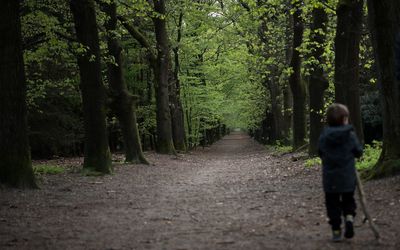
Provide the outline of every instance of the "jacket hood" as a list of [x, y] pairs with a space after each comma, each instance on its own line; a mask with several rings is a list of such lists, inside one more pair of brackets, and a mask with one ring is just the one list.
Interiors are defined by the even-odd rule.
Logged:
[[344, 126], [326, 127], [325, 130], [326, 140], [328, 144], [334, 145], [341, 144], [347, 141], [350, 135], [350, 132], [354, 130], [352, 125], [342, 125]]

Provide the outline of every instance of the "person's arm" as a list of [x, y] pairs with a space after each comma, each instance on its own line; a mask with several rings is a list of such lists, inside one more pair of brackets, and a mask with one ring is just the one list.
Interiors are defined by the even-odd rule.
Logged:
[[361, 157], [363, 153], [363, 149], [355, 133], [352, 130], [351, 135], [351, 136], [353, 143], [353, 147], [352, 152], [356, 158], [360, 158]]

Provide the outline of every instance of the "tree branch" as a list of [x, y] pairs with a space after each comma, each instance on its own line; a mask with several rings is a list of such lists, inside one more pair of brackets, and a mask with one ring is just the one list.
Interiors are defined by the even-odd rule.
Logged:
[[321, 1], [322, 6], [323, 5], [328, 9], [334, 12], [336, 12], [336, 9], [331, 6], [326, 2], [325, 1]]
[[239, 4], [249, 12], [251, 11], [251, 9], [249, 5], [241, 0], [239, 0]]
[[151, 63], [155, 63], [156, 61], [156, 56], [154, 52], [152, 47], [144, 35], [137, 29], [132, 25], [128, 23], [128, 22], [124, 17], [120, 16], [118, 16], [118, 19], [125, 28], [133, 38], [137, 40], [141, 46], [147, 49], [148, 54]]
[[77, 38], [73, 36], [65, 34], [61, 32], [55, 31], [55, 34], [59, 37], [67, 41], [68, 42], [78, 42]]

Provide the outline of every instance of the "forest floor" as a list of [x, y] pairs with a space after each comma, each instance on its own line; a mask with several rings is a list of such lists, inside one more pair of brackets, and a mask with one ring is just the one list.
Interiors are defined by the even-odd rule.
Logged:
[[0, 189], [0, 249], [201, 249], [244, 249], [248, 250], [265, 249], [400, 249], [400, 176], [365, 183], [365, 188], [371, 212], [384, 238], [381, 244], [377, 244], [367, 224], [362, 224], [362, 212], [358, 211], [356, 222], [356, 237], [336, 244], [330, 241], [330, 229], [326, 219], [321, 186], [321, 171], [319, 167], [304, 167], [301, 160], [293, 161], [293, 154], [279, 156], [267, 150], [244, 134], [237, 132], [227, 136], [209, 148], [199, 149], [177, 157], [147, 153], [147, 157], [153, 165], [137, 165], [115, 164], [115, 174], [102, 177], [83, 176], [78, 170], [82, 159], [57, 159], [49, 163], [63, 165], [67, 170], [64, 174], [44, 175], [40, 178], [40, 190], [29, 190]]

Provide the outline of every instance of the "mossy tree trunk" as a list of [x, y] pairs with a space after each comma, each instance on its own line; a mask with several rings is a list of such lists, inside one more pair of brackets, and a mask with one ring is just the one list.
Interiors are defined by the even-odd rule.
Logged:
[[155, 81], [156, 111], [157, 133], [156, 148], [157, 152], [164, 154], [176, 154], [172, 137], [172, 131], [171, 116], [169, 104], [169, 70], [170, 68], [169, 41], [166, 22], [165, 17], [166, 19], [165, 0], [153, 0], [154, 7], [154, 11], [158, 13], [162, 17], [154, 17], [153, 19], [156, 41], [156, 51], [154, 51], [152, 46], [143, 34], [135, 27], [127, 22], [122, 16], [118, 16], [118, 18], [133, 38], [135, 38], [147, 52], [151, 66], [153, 70]]
[[[268, 110], [267, 113], [270, 113], [269, 119], [267, 121], [270, 129], [268, 133], [268, 143], [274, 144], [277, 140], [281, 140], [283, 136], [282, 121], [282, 106], [280, 100], [282, 95], [278, 79], [273, 79], [275, 78], [268, 75], [264, 75], [264, 79], [263, 84], [265, 88], [266, 88], [270, 95], [270, 112]], [[266, 36], [267, 30], [267, 16], [265, 13], [261, 18], [261, 22], [258, 33], [263, 48], [262, 55], [266, 61], [267, 61], [270, 56], [270, 50], [268, 37]], [[275, 72], [271, 74], [277, 73], [277, 68], [273, 66], [270, 66], [270, 69], [263, 69], [266, 71]], [[258, 6], [261, 7], [261, 2], [258, 2]]]
[[[283, 135], [286, 144], [290, 143], [290, 135], [292, 124], [292, 116], [293, 98], [290, 87], [289, 83], [286, 83], [283, 89], [283, 119], [282, 123], [283, 131]], [[293, 16], [289, 15], [286, 26], [286, 48], [286, 63], [289, 65], [291, 61], [293, 52], [292, 32], [293, 20]]]
[[156, 63], [155, 67], [156, 91], [157, 98], [156, 103], [157, 109], [156, 113], [157, 121], [157, 152], [165, 154], [176, 154], [172, 137], [172, 130], [171, 117], [169, 105], [169, 95], [168, 86], [170, 57], [169, 52], [169, 42], [166, 21], [166, 17], [165, 0], [154, 0], [154, 10], [163, 17], [154, 17], [153, 20], [155, 29], [157, 53]]
[[400, 82], [395, 76], [395, 37], [400, 34], [400, 2], [389, 0], [368, 0], [369, 23], [371, 32], [378, 72], [378, 83], [380, 87], [381, 98], [383, 106], [383, 149], [379, 160], [375, 167], [372, 169], [370, 177], [382, 177], [392, 175], [400, 172], [400, 87]]
[[363, 0], [340, 0], [336, 11], [337, 15], [337, 24], [335, 40], [335, 102], [341, 103], [347, 105], [350, 112], [350, 121], [353, 125], [360, 140], [363, 141], [363, 135], [360, 106], [359, 69], [360, 59], [359, 55], [362, 30], [363, 12]]
[[174, 144], [176, 150], [185, 152], [187, 150], [186, 139], [185, 127], [184, 120], [184, 114], [181, 100], [180, 95], [180, 85], [179, 72], [180, 68], [179, 49], [180, 44], [182, 36], [183, 12], [181, 11], [179, 15], [177, 30], [177, 34], [176, 45], [173, 49], [174, 57], [174, 67], [172, 80], [170, 83], [170, 93], [171, 111], [172, 133]]
[[293, 148], [296, 149], [304, 145], [306, 136], [306, 115], [305, 111], [306, 105], [306, 88], [301, 78], [301, 60], [300, 53], [297, 48], [298, 48], [302, 45], [304, 27], [303, 22], [301, 18], [301, 12], [300, 5], [302, 3], [298, 0], [293, 3], [294, 12], [293, 15], [293, 50], [290, 65], [292, 69], [292, 73], [289, 78], [289, 82], [291, 90], [293, 97]]
[[13, 187], [24, 188], [33, 188], [37, 187], [32, 169], [29, 144], [28, 140], [27, 117], [26, 92], [26, 83], [22, 50], [20, 12], [20, 1], [10, 0], [2, 1], [0, 15], [0, 103], [0, 183]]
[[100, 51], [95, 9], [93, 0], [70, 0], [70, 5], [74, 20], [77, 38], [80, 43], [88, 50], [78, 55], [78, 64], [80, 72], [80, 86], [82, 95], [84, 120], [85, 138], [84, 169], [91, 171], [95, 171], [103, 173], [112, 173], [111, 156], [108, 144], [106, 124], [106, 95], [105, 88], [102, 81], [101, 74]]
[[[129, 34], [139, 42], [141, 46], [147, 50], [147, 55], [149, 59], [151, 68], [153, 69], [154, 76], [156, 103], [157, 108], [156, 112], [157, 132], [156, 148], [157, 152], [164, 154], [176, 154], [176, 153], [172, 137], [172, 132], [171, 115], [169, 105], [169, 82], [170, 60], [167, 29], [165, 19], [164, 17], [160, 18], [156, 17], [153, 20], [155, 29], [157, 48], [156, 53], [153, 49], [153, 47], [148, 40], [135, 26], [129, 24], [128, 21], [121, 16], [118, 16], [118, 18], [129, 33]], [[154, 1], [154, 10], [164, 16], [165, 12], [165, 1]]]
[[109, 54], [114, 58], [114, 63], [108, 63], [108, 79], [109, 81], [112, 99], [112, 107], [117, 117], [121, 127], [125, 150], [125, 162], [140, 163], [148, 164], [148, 163], [143, 154], [140, 139], [136, 118], [135, 105], [136, 98], [129, 93], [124, 77], [123, 66], [123, 50], [117, 35], [117, 19], [116, 4], [114, 0], [112, 0], [108, 3], [101, 3], [102, 10], [105, 12], [108, 18], [105, 25], [107, 32], [107, 42]]
[[311, 43], [315, 45], [312, 55], [316, 61], [316, 63], [312, 65], [313, 69], [311, 73], [309, 84], [309, 105], [310, 113], [309, 148], [309, 155], [313, 156], [317, 155], [318, 147], [318, 139], [323, 128], [324, 106], [324, 91], [328, 88], [329, 84], [327, 80], [324, 76], [324, 72], [323, 67], [324, 63], [323, 56], [325, 45], [325, 36], [327, 29], [326, 25], [328, 20], [327, 14], [323, 7], [313, 8], [313, 20], [311, 30], [312, 30]]

